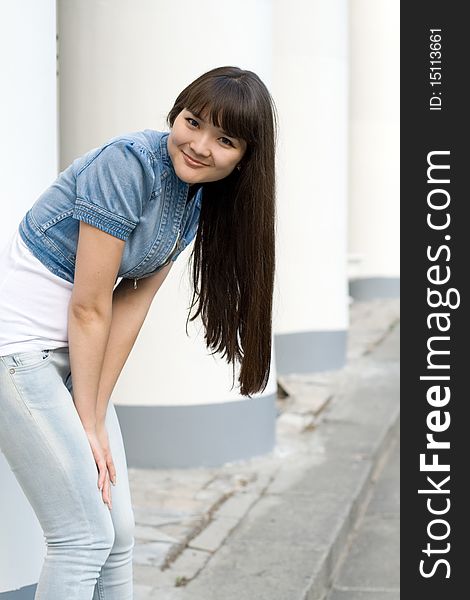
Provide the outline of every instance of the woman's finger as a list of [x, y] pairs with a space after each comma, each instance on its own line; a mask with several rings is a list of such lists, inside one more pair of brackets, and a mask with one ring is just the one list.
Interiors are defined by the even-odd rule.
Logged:
[[111, 487], [108, 474], [106, 474], [105, 483], [103, 489], [102, 498], [103, 496], [103, 502], [108, 505], [108, 507], [111, 511], [112, 507], [111, 492]]
[[105, 483], [107, 472], [107, 468], [105, 460], [101, 458], [96, 462], [99, 473], [98, 486], [100, 491], [102, 491]]
[[107, 460], [107, 467], [109, 475], [110, 482], [114, 485], [116, 485], [116, 471], [114, 463], [112, 458], [110, 454]]

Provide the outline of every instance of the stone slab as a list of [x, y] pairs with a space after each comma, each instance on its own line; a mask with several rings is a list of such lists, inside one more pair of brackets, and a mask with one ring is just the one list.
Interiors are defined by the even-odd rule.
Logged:
[[399, 590], [383, 591], [372, 590], [368, 591], [354, 590], [338, 590], [334, 589], [327, 598], [327, 600], [400, 600], [400, 594]]
[[365, 516], [360, 529], [350, 548], [347, 560], [340, 570], [335, 583], [340, 587], [374, 589], [393, 589], [399, 587], [400, 555], [399, 520], [395, 517], [386, 518], [379, 515]]

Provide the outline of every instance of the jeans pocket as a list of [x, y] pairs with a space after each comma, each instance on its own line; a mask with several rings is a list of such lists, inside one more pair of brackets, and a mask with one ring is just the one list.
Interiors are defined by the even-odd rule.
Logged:
[[13, 386], [28, 410], [35, 409], [52, 409], [63, 405], [70, 398], [70, 394], [62, 383], [61, 377], [63, 364], [57, 364], [54, 360], [55, 353], [53, 349], [18, 353], [9, 356], [7, 361], [8, 375]]
[[25, 352], [21, 352], [13, 355], [12, 358], [16, 365], [15, 369], [18, 371], [24, 371], [33, 370], [45, 366], [50, 360], [54, 351], [49, 349], [41, 350]]

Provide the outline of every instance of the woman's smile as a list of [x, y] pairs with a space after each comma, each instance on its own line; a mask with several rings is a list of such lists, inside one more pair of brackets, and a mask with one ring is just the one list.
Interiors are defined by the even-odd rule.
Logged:
[[181, 151], [187, 164], [191, 167], [196, 168], [205, 167], [210, 166], [195, 159], [194, 159], [182, 150], [183, 151]]

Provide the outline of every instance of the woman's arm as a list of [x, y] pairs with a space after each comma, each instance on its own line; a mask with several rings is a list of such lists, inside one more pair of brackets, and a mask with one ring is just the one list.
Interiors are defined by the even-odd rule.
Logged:
[[133, 286], [133, 280], [123, 279], [114, 290], [112, 305], [112, 318], [107, 346], [105, 352], [98, 389], [96, 411], [97, 426], [103, 426], [105, 419], [109, 399], [124, 365], [136, 340], [154, 297], [170, 270], [173, 263], [169, 264], [161, 269], [154, 275], [140, 280], [136, 290]]
[[96, 402], [101, 372], [112, 321], [112, 306], [113, 290], [122, 256], [125, 242], [115, 237], [81, 221], [76, 257], [74, 284], [68, 310], [68, 335], [74, 402], [85, 430], [92, 431], [96, 428]]

